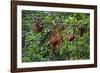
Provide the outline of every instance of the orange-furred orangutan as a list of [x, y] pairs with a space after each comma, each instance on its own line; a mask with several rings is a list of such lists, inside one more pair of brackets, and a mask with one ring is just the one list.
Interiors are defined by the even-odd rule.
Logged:
[[51, 30], [49, 42], [50, 42], [50, 46], [52, 49], [57, 50], [59, 48], [60, 48], [62, 41], [62, 33], [61, 35], [62, 28], [61, 24], [58, 24], [57, 29], [57, 31], [55, 31], [53, 23], [51, 26]]
[[41, 32], [42, 30], [42, 23], [40, 18], [38, 17], [36, 17], [33, 25], [32, 30], [34, 32]]
[[50, 31], [51, 29], [50, 34], [50, 39], [49, 37], [50, 47], [53, 49], [55, 49], [57, 42], [56, 34], [54, 29], [54, 25], [52, 23], [51, 27]]

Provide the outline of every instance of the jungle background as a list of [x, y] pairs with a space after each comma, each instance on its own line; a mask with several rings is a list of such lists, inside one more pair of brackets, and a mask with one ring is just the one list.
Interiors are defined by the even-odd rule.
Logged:
[[[90, 57], [90, 15], [87, 13], [80, 13], [62, 12], [58, 12], [40, 11], [22, 10], [22, 62], [33, 62], [50, 61], [55, 61], [72, 60], [82, 60], [89, 59]], [[55, 51], [54, 48], [50, 47], [50, 41], [51, 30], [52, 24], [53, 24], [55, 28], [54, 31], [58, 31], [57, 30], [56, 28], [60, 25], [57, 25], [60, 23], [62, 27], [61, 35], [62, 37], [62, 42], [60, 47], [55, 47]], [[36, 20], [37, 16], [39, 19], [39, 21], [41, 28], [41, 30], [37, 32], [34, 27], [35, 27], [36, 23], [38, 20]], [[67, 37], [71, 37], [68, 35], [70, 35], [74, 37], [74, 39], [70, 41]], [[55, 33], [56, 34], [60, 32]]]

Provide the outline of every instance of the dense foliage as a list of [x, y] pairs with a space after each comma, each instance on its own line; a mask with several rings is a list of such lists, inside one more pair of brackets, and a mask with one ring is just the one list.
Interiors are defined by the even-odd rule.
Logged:
[[[89, 59], [90, 57], [90, 52], [89, 54], [90, 46], [89, 48], [90, 34], [90, 15], [87, 13], [75, 13], [61, 12], [57, 12], [39, 11], [35, 11], [23, 10], [22, 13], [22, 62], [32, 62], [49, 61], [53, 61], [68, 60], [72, 60]], [[50, 46], [50, 41], [49, 43], [50, 38], [50, 34], [52, 23], [53, 22], [55, 27], [54, 31], [57, 31], [56, 27], [57, 28], [59, 26], [58, 23], [61, 23], [62, 27], [61, 36], [62, 34], [62, 42], [60, 47], [58, 48], [55, 47], [55, 49], [59, 49], [57, 51], [53, 50]], [[35, 32], [33, 31], [33, 27], [35, 27], [36, 16], [37, 17], [39, 17], [41, 19], [42, 29], [40, 32]], [[66, 37], [70, 36], [69, 35], [69, 34], [75, 37], [74, 38], [72, 41], [69, 41]], [[81, 31], [79, 29], [80, 27], [84, 29], [84, 31], [79, 33], [77, 32]]]

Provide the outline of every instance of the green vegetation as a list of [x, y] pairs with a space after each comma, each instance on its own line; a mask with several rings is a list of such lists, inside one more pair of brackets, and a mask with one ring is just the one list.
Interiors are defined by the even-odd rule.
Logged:
[[[39, 11], [35, 11], [23, 10], [22, 13], [22, 62], [32, 62], [49, 61], [53, 61], [70, 60], [80, 60], [89, 59], [90, 57], [90, 39], [90, 15], [87, 13], [77, 13], [59, 12], [55, 12]], [[54, 22], [54, 26], [57, 28], [59, 22], [61, 22], [62, 28], [61, 34], [62, 36], [62, 40], [61, 47], [57, 48], [55, 48], [59, 50], [55, 51], [50, 47], [50, 41], [49, 43], [50, 38], [50, 34], [51, 26], [52, 22]], [[37, 33], [38, 32], [33, 32], [33, 25], [34, 27], [36, 17], [39, 17], [41, 19], [42, 29], [41, 31]], [[70, 33], [73, 37], [74, 35], [74, 40], [70, 41], [65, 37], [69, 35]], [[83, 32], [82, 32], [79, 33], [80, 30], [79, 29], [80, 27], [84, 29]], [[54, 30], [56, 31], [58, 29], [56, 29]], [[82, 34], [83, 33], [83, 36]]]

